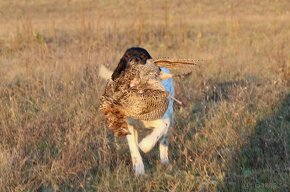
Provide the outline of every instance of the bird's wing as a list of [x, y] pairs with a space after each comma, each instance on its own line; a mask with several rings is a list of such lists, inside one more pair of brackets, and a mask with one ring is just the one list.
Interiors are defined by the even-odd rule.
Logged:
[[148, 120], [154, 120], [162, 117], [162, 116], [165, 112], [168, 106], [168, 100], [167, 98], [169, 94], [166, 91], [147, 89], [141, 91], [140, 93], [140, 90], [131, 90], [127, 92], [126, 93], [119, 101], [121, 106], [123, 107], [126, 112], [128, 117], [129, 116], [137, 119]]

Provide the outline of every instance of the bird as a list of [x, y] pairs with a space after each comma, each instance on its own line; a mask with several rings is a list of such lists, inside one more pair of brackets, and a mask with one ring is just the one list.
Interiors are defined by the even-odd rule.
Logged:
[[163, 86], [161, 81], [173, 77], [172, 74], [166, 73], [160, 70], [160, 67], [165, 67], [175, 69], [184, 65], [197, 65], [191, 61], [186, 60], [162, 58], [156, 59], [147, 59], [145, 65], [141, 58], [136, 56], [131, 56], [126, 65], [126, 69], [121, 72], [113, 73], [112, 80], [109, 80], [106, 86], [104, 94], [102, 96], [100, 109], [103, 113], [105, 117], [106, 125], [113, 130], [115, 137], [129, 135], [126, 118], [130, 118], [148, 121], [158, 119], [164, 114], [168, 107], [169, 99], [168, 101], [169, 96], [173, 99]]
[[[190, 59], [158, 58], [153, 59], [146, 49], [139, 47], [131, 47], [125, 51], [114, 71], [112, 72], [102, 66], [100, 67], [99, 76], [108, 79], [100, 103], [100, 110], [103, 114], [106, 126], [113, 131], [115, 137], [126, 136], [130, 150], [132, 162], [134, 169], [135, 175], [141, 175], [145, 173], [143, 161], [139, 149], [145, 153], [149, 152], [155, 145], [160, 140], [159, 146], [161, 163], [165, 164], [169, 163], [168, 154], [168, 148], [169, 142], [168, 137], [174, 123], [173, 102], [178, 100], [174, 98], [174, 91], [173, 76], [191, 73], [193, 67], [198, 64]], [[152, 132], [139, 142], [138, 137], [138, 130], [143, 127], [148, 128], [153, 128]], [[106, 75], [100, 74], [104, 71]], [[112, 74], [111, 76], [107, 78], [108, 74]]]
[[168, 106], [168, 98], [169, 94], [162, 85], [160, 77], [161, 72], [159, 68], [151, 62], [147, 62], [143, 65], [140, 65], [140, 61], [137, 59], [130, 60], [128, 69], [117, 79], [108, 81], [106, 88], [101, 100], [101, 106], [100, 108], [104, 115], [108, 127], [112, 128], [116, 137], [129, 134], [127, 127], [128, 127], [126, 119], [128, 117], [143, 120], [154, 120], [162, 117]]

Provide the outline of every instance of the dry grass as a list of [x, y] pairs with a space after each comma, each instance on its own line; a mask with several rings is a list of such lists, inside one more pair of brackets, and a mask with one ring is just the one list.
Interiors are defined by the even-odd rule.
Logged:
[[[1, 191], [290, 191], [290, 185], [290, 51], [290, 24], [289, 1], [214, 1], [147, 1], [143, 2], [129, 1], [61, 1], [15, 1], [0, 1], [0, 185]], [[126, 49], [132, 46], [143, 46], [154, 56], [171, 56], [206, 60], [201, 67], [190, 77], [176, 80], [178, 96], [186, 105], [182, 108], [176, 107], [176, 125], [172, 134], [170, 145], [170, 155], [171, 165], [164, 167], [158, 164], [158, 150], [154, 149], [150, 154], [143, 155], [147, 172], [146, 176], [134, 178], [128, 148], [124, 139], [118, 139], [119, 147], [115, 145], [111, 133], [106, 131], [98, 110], [99, 97], [102, 93], [105, 82], [97, 78], [98, 64], [104, 64], [113, 69]]]

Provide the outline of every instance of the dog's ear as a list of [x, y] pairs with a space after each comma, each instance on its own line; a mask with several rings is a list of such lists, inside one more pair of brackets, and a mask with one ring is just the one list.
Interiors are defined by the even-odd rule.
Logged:
[[123, 70], [124, 71], [126, 69], [127, 65], [127, 60], [123, 57], [122, 57], [118, 64], [118, 65], [114, 71], [111, 77], [112, 79], [113, 80], [114, 80], [119, 77]]

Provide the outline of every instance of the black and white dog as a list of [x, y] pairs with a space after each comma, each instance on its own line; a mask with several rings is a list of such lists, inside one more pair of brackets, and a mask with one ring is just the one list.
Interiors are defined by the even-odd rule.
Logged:
[[[169, 142], [168, 137], [173, 125], [174, 118], [173, 105], [174, 102], [172, 98], [168, 98], [169, 100], [169, 104], [167, 109], [162, 118], [151, 121], [141, 121], [145, 127], [153, 129], [153, 131], [139, 142], [138, 141], [138, 132], [136, 131], [137, 125], [132, 122], [128, 122], [129, 126], [128, 127], [130, 134], [126, 136], [130, 149], [133, 167], [134, 167], [135, 175], [140, 175], [145, 173], [143, 161], [141, 156], [139, 150], [140, 149], [145, 153], [149, 152], [160, 139], [159, 147], [161, 163], [165, 164], [169, 163], [168, 154], [168, 148]], [[108, 78], [108, 74], [112, 74], [110, 79], [114, 80], [118, 78], [125, 70], [129, 66], [129, 62], [133, 59], [136, 60], [137, 58], [139, 64], [145, 64], [148, 59], [153, 59], [150, 55], [145, 49], [138, 47], [134, 47], [127, 49], [123, 56], [120, 60], [116, 68], [113, 73], [109, 71], [102, 65], [100, 69], [99, 75], [104, 78]], [[162, 80], [162, 84], [167, 91], [174, 97], [174, 86], [172, 77], [167, 79]], [[161, 67], [160, 70], [166, 73], [170, 73], [169, 69]]]

